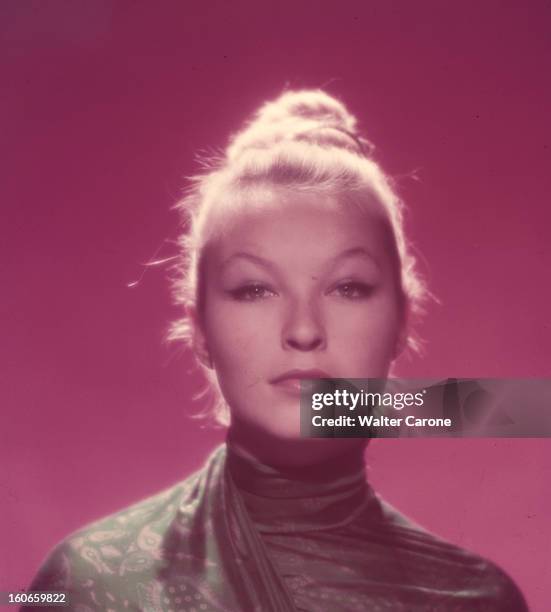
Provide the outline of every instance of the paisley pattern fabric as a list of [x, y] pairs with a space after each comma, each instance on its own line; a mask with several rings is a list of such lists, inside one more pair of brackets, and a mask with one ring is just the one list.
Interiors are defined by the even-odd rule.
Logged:
[[366, 481], [362, 454], [353, 454], [321, 467], [285, 472], [245, 459], [224, 444], [214, 450], [202, 470], [167, 490], [75, 532], [58, 544], [48, 556], [28, 590], [67, 591], [71, 609], [76, 611], [221, 612], [334, 612], [347, 611], [524, 612], [528, 609], [518, 588], [504, 572], [488, 561], [441, 540], [410, 521], [377, 496]]

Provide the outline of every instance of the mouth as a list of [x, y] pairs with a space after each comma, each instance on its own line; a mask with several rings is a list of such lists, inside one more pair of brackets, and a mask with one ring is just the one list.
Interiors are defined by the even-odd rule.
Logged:
[[321, 370], [313, 369], [309, 370], [290, 370], [268, 381], [277, 388], [287, 393], [300, 398], [301, 389], [302, 385], [306, 385], [304, 381], [319, 379], [332, 378], [328, 373]]

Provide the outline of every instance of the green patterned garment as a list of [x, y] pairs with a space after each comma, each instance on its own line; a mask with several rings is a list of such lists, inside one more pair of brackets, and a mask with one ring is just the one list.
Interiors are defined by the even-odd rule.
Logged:
[[221, 445], [213, 452], [202, 469], [174, 487], [75, 532], [58, 544], [46, 559], [28, 590], [38, 591], [67, 591], [70, 609], [82, 612], [92, 611], [285, 612], [397, 611], [466, 612], [526, 612], [523, 596], [509, 577], [494, 564], [440, 539], [410, 521], [377, 496], [366, 481], [363, 457], [360, 452], [319, 467], [283, 473], [273, 468], [246, 460], [232, 450], [231, 446]]

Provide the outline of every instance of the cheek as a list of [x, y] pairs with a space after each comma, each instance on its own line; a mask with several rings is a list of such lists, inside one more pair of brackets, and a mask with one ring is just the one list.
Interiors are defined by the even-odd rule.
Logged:
[[[211, 301], [212, 308], [206, 310], [205, 320], [207, 333], [207, 340], [222, 393], [229, 406], [233, 419], [237, 415], [248, 420], [254, 420], [262, 416], [257, 407], [264, 404], [266, 381], [272, 371], [270, 366], [273, 360], [275, 336], [277, 327], [269, 308], [256, 305], [233, 304], [224, 300]], [[264, 426], [265, 414], [260, 421]]]
[[392, 295], [383, 295], [366, 303], [364, 308], [359, 303], [357, 307], [348, 307], [346, 313], [333, 313], [331, 323], [331, 340], [341, 362], [348, 364], [349, 369], [353, 374], [358, 367], [363, 371], [368, 367], [372, 376], [373, 369], [384, 371], [392, 359], [395, 350], [401, 323], [399, 305]]
[[256, 364], [262, 361], [262, 357], [271, 349], [273, 350], [274, 335], [276, 327], [271, 309], [254, 305], [235, 304], [222, 300], [212, 300], [212, 307], [206, 309], [206, 321], [207, 339], [214, 361], [226, 372], [233, 370], [243, 373], [249, 370]]

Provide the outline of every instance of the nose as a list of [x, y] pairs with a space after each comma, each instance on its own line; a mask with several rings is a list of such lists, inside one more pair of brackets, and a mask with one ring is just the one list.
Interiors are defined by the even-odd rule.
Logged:
[[294, 304], [289, 315], [282, 331], [282, 338], [283, 348], [287, 350], [291, 349], [303, 351], [310, 351], [319, 350], [325, 347], [326, 343], [326, 336], [324, 328], [319, 315], [311, 305], [305, 305], [301, 306]]

